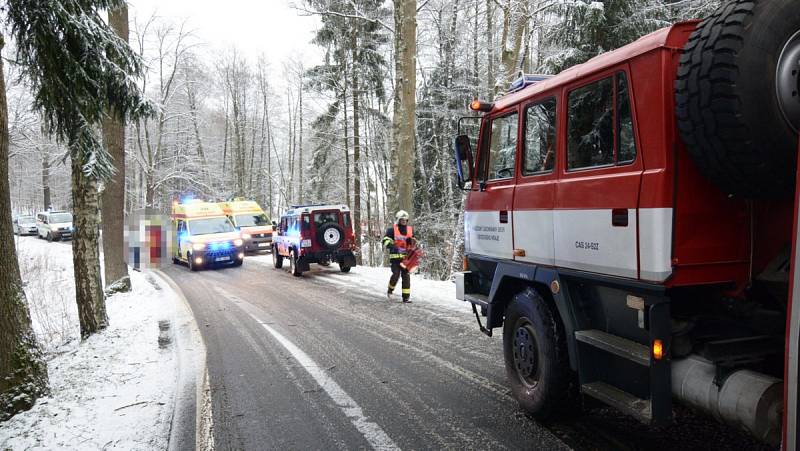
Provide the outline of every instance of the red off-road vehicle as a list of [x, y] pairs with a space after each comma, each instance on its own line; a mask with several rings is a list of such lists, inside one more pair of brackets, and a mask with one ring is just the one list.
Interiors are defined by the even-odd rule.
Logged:
[[308, 270], [311, 262], [326, 266], [335, 261], [342, 272], [349, 272], [356, 263], [354, 251], [356, 247], [349, 208], [343, 205], [306, 205], [304, 206], [294, 206], [283, 215], [273, 240], [272, 251], [274, 267], [278, 269], [282, 268], [284, 259], [288, 259], [291, 273], [298, 277]]
[[789, 301], [798, 131], [800, 124], [800, 9], [796, 0], [728, 1], [706, 20], [679, 23], [550, 78], [521, 78], [516, 90], [492, 102], [473, 102], [473, 109], [483, 112], [477, 138], [461, 135], [454, 140], [459, 184], [468, 191], [465, 207], [465, 272], [457, 275], [457, 295], [471, 303], [481, 330], [491, 336], [493, 328], [502, 327], [507, 376], [514, 395], [522, 407], [536, 417], [545, 418], [567, 405], [573, 390], [605, 402], [651, 425], [671, 420], [673, 398], [704, 411], [771, 444], [780, 444], [782, 419], [787, 422], [785, 449], [796, 449], [798, 316]]

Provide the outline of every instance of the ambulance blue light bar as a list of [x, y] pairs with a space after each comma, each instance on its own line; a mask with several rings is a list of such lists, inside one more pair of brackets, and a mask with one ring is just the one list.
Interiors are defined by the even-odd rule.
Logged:
[[520, 77], [513, 81], [509, 86], [508, 93], [513, 93], [535, 84], [546, 80], [552, 77], [551, 75], [531, 74], [521, 74]]

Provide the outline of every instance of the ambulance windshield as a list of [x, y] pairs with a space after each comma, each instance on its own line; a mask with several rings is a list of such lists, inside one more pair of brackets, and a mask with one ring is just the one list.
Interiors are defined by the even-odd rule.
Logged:
[[225, 217], [217, 217], [213, 218], [206, 218], [189, 220], [189, 233], [194, 236], [199, 235], [234, 232], [235, 229], [229, 220]]
[[265, 214], [261, 213], [255, 213], [251, 214], [235, 215], [235, 221], [238, 227], [266, 226], [271, 224]]

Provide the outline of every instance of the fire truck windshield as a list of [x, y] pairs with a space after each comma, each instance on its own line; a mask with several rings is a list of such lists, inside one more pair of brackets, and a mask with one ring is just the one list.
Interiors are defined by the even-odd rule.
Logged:
[[265, 226], [271, 224], [265, 214], [261, 213], [262, 214], [250, 214], [236, 215], [235, 220], [236, 224], [241, 227]]
[[235, 232], [235, 228], [226, 217], [217, 217], [213, 218], [194, 219], [189, 221], [189, 230], [191, 235], [205, 235], [209, 234]]

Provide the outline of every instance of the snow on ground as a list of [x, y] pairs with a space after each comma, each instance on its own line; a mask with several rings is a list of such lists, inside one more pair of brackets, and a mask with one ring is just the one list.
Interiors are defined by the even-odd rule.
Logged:
[[[411, 299], [413, 303], [439, 310], [444, 309], [461, 312], [468, 316], [472, 314], [470, 304], [456, 299], [455, 290], [455, 285], [453, 281], [440, 281], [428, 279], [419, 274], [413, 274], [411, 278]], [[326, 281], [334, 284], [348, 286], [380, 295], [385, 296], [391, 271], [389, 267], [378, 267], [356, 266], [347, 274], [340, 273], [335, 262], [328, 269], [315, 264], [311, 264], [311, 273], [325, 272]], [[245, 257], [245, 264], [254, 263], [272, 266], [272, 257], [269, 253]], [[402, 282], [398, 281], [394, 296], [399, 302]]]
[[172, 320], [178, 300], [165, 282], [145, 273], [131, 272], [133, 292], [118, 294], [106, 299], [110, 326], [81, 343], [74, 294], [71, 243], [51, 243], [31, 237], [18, 238], [17, 247], [22, 275], [35, 329], [47, 353], [51, 395], [38, 401], [34, 408], [0, 424], [0, 449], [103, 449], [110, 448], [145, 450], [166, 448], [175, 394], [177, 369], [173, 346], [159, 347], [159, 320]]

